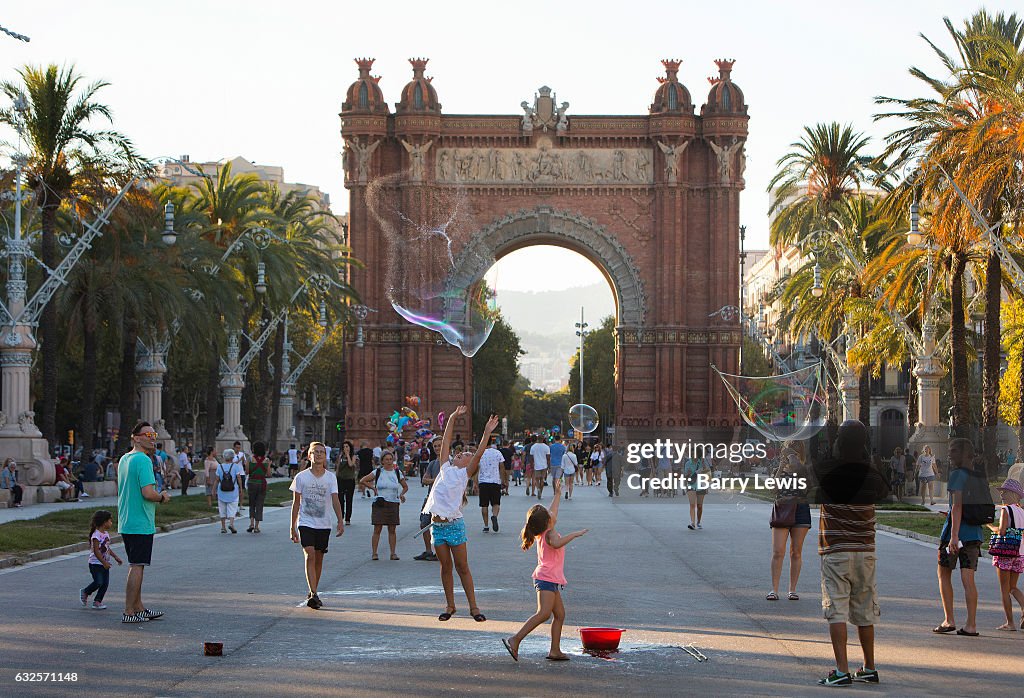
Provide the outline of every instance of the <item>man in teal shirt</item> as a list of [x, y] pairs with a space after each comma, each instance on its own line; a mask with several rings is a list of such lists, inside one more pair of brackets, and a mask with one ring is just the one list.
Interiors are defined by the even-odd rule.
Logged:
[[[970, 472], [974, 467], [974, 448], [972, 442], [963, 438], [955, 438], [949, 442], [950, 475], [947, 487], [950, 509], [941, 533], [938, 555], [938, 578], [944, 617], [943, 622], [933, 630], [937, 633], [955, 632], [959, 635], [977, 636], [976, 617], [978, 594], [975, 579], [982, 542], [982, 527], [963, 522], [963, 498]], [[967, 607], [967, 617], [965, 625], [957, 631], [955, 622], [952, 574], [958, 563]]]
[[145, 567], [151, 563], [153, 540], [155, 533], [155, 504], [169, 501], [170, 495], [166, 492], [157, 492], [151, 456], [155, 451], [157, 433], [148, 422], [139, 421], [132, 430], [133, 450], [126, 454], [120, 459], [117, 472], [118, 482], [118, 531], [122, 536], [129, 565], [126, 586], [126, 599], [122, 623], [139, 623], [159, 618], [163, 613], [147, 609], [142, 602], [141, 591]]

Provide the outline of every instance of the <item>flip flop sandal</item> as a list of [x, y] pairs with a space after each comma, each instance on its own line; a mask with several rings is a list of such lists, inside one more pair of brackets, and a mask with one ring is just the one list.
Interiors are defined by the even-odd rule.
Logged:
[[964, 636], [976, 637], [981, 634], [978, 632], [968, 632], [961, 628], [955, 632], [957, 635]]
[[933, 629], [932, 633], [946, 633], [953, 632], [957, 630], [955, 626], [949, 626], [939, 625]]
[[766, 600], [771, 601], [778, 601], [779, 599], [778, 595], [774, 592], [771, 592], [766, 595]]
[[568, 661], [572, 658], [566, 655], [558, 656], [551, 656], [549, 655], [545, 658], [550, 661]]
[[456, 611], [456, 609], [452, 609], [451, 611], [446, 610], [446, 611], [438, 615], [438, 620], [443, 622], [450, 620]]
[[502, 643], [510, 655], [514, 660], [518, 662], [518, 658], [516, 654], [514, 654], [510, 643], [508, 638], [502, 638]]
[[[482, 622], [486, 621], [486, 617], [481, 613], [479, 612], [479, 608], [474, 609], [470, 609], [470, 616], [477, 622]], [[474, 613], [473, 611], [477, 611]]]
[[380, 559], [379, 558], [378, 555], [374, 554], [371, 558], [372, 561], [376, 561]]
[[390, 557], [391, 560], [400, 560], [400, 557], [396, 554], [392, 554]]
[[799, 599], [799, 595], [795, 592], [790, 592], [788, 595], [788, 600], [793, 601], [798, 601]]

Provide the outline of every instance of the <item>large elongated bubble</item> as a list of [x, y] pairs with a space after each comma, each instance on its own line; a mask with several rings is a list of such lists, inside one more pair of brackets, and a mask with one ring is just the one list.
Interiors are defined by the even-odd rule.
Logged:
[[725, 374], [715, 369], [727, 388], [745, 422], [771, 441], [806, 440], [822, 429], [827, 416], [820, 364], [782, 375], [765, 377], [750, 377]]
[[458, 187], [441, 186], [414, 181], [404, 172], [377, 179], [369, 185], [366, 194], [368, 207], [380, 225], [385, 238], [387, 266], [384, 270], [388, 299], [396, 313], [407, 321], [433, 331], [468, 357], [472, 357], [486, 341], [493, 327], [496, 316], [495, 292], [484, 279], [461, 282], [452, 279], [475, 279], [474, 275], [465, 273], [467, 269], [485, 272], [493, 263], [494, 259], [477, 259], [478, 253], [461, 252], [477, 230], [464, 190]]

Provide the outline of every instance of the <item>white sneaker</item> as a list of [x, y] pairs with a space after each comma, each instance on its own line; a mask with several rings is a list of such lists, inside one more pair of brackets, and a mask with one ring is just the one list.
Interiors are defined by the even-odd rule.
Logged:
[[87, 498], [91, 496], [86, 492], [83, 491], [81, 495], [79, 495], [83, 498]]
[[106, 610], [107, 606], [101, 602], [95, 602], [94, 600], [91, 607], [96, 610]]
[[697, 529], [702, 529], [702, 525], [699, 523], [695, 525]]

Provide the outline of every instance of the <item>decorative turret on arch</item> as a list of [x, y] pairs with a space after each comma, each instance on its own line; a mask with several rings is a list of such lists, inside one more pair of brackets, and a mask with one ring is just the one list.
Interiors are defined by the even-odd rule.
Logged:
[[[504, 216], [482, 229], [456, 256], [454, 269], [446, 281], [446, 291], [468, 288], [483, 277], [496, 259], [506, 252], [531, 244], [570, 244], [577, 251], [589, 258], [608, 278], [612, 285], [618, 311], [618, 324], [624, 327], [641, 328], [647, 320], [647, 298], [637, 265], [621, 243], [601, 225], [583, 216], [545, 206], [539, 206], [531, 210], [521, 210]], [[455, 294], [446, 293], [447, 298]]]

